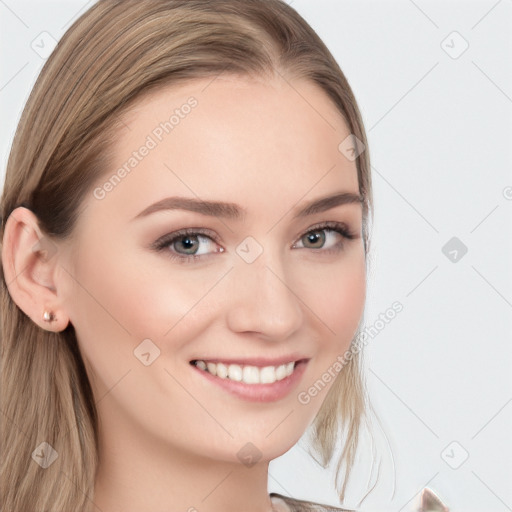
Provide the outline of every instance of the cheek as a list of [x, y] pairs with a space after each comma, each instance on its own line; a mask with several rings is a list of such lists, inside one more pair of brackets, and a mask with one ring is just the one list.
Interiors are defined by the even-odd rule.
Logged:
[[317, 316], [317, 320], [323, 324], [325, 337], [323, 338], [325, 346], [335, 352], [347, 348], [355, 335], [363, 313], [366, 295], [366, 271], [364, 257], [364, 252], [356, 251], [338, 264], [324, 267], [316, 277], [303, 285], [305, 301], [311, 308]]
[[363, 313], [366, 296], [366, 271], [363, 264], [352, 268], [341, 277], [339, 288], [332, 290], [332, 313], [334, 316], [334, 330], [348, 336], [347, 344], [350, 342], [357, 329]]
[[[143, 418], [153, 418], [145, 427], [158, 429], [158, 425], [171, 425], [172, 414], [162, 406], [172, 402], [179, 408], [185, 409], [190, 406], [189, 398], [165, 370], [169, 369], [172, 374], [177, 370], [179, 382], [187, 388], [188, 362], [186, 352], [190, 344], [211, 322], [211, 318], [216, 312], [214, 305], [206, 296], [222, 275], [218, 269], [197, 273], [173, 268], [164, 260], [145, 268], [134, 258], [118, 259], [119, 251], [102, 251], [100, 261], [89, 254], [76, 266], [70, 300], [72, 321], [96, 398], [106, 397], [101, 401], [103, 414], [110, 407], [120, 407], [131, 416], [134, 423]], [[199, 409], [190, 415], [198, 426], [204, 424], [203, 411]], [[152, 363], [144, 366], [143, 355], [149, 351]]]
[[180, 269], [176, 264], [172, 265], [164, 258], [155, 259], [154, 264], [148, 265], [146, 257], [144, 264], [136, 256], [119, 258], [122, 251], [113, 248], [101, 250], [101, 255], [87, 254], [74, 269], [74, 284], [69, 298], [71, 320], [80, 339], [87, 341], [84, 351], [93, 359], [111, 359], [118, 366], [122, 363], [133, 363], [133, 352], [143, 340], [151, 339], [162, 352], [171, 342], [173, 350], [171, 356], [179, 355], [179, 349], [209, 321], [212, 310], [204, 307], [207, 302], [203, 300], [222, 275], [219, 269], [201, 272]]
[[319, 327], [315, 330], [316, 352], [297, 392], [297, 399], [303, 408], [298, 408], [311, 419], [315, 417], [327, 396], [329, 390], [337, 380], [343, 377], [338, 373], [343, 370], [342, 362], [348, 349], [357, 332], [364, 310], [366, 294], [366, 270], [363, 251], [360, 257], [348, 259], [335, 266], [325, 270], [325, 274], [317, 277], [318, 286], [314, 287], [309, 284], [307, 297], [316, 317], [316, 325]]

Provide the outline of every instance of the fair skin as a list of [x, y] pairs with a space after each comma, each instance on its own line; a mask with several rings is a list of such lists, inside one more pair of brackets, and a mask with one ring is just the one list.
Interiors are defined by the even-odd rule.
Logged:
[[[7, 223], [2, 255], [10, 295], [34, 322], [48, 330], [62, 331], [70, 321], [74, 327], [97, 403], [100, 435], [100, 463], [95, 485], [94, 510], [105, 512], [237, 512], [269, 512], [273, 509], [267, 491], [268, 463], [295, 445], [319, 410], [333, 381], [306, 405], [297, 400], [298, 393], [308, 389], [349, 346], [363, 313], [366, 282], [361, 203], [348, 203], [295, 219], [293, 213], [313, 200], [343, 192], [359, 195], [356, 162], [347, 160], [337, 147], [351, 132], [326, 94], [310, 82], [294, 80], [292, 89], [285, 81], [221, 76], [212, 82], [211, 78], [156, 91], [138, 101], [123, 118], [130, 129], [120, 128], [111, 153], [112, 165], [96, 186], [100, 186], [143, 144], [155, 128], [192, 95], [199, 104], [100, 201], [90, 193], [84, 200], [85, 208], [69, 241], [58, 242], [54, 257], [39, 260], [30, 248], [43, 236], [32, 213], [23, 207], [14, 211]], [[196, 359], [283, 357], [307, 358], [301, 377], [283, 398], [261, 402], [243, 399], [210, 382], [189, 361]], [[224, 218], [183, 210], [164, 210], [134, 219], [146, 207], [169, 196], [235, 203], [247, 211], [244, 218]], [[157, 239], [183, 228], [204, 228], [208, 233], [195, 238], [201, 258], [184, 264], [169, 255], [187, 255], [187, 245], [175, 242], [158, 251], [150, 247]], [[146, 367], [133, 352], [147, 338], [160, 350], [160, 355]], [[250, 264], [235, 249], [250, 235], [264, 251]], [[237, 454], [249, 442], [261, 457], [251, 467], [242, 463]], [[310, 229], [327, 221], [344, 223], [355, 237], [349, 240], [332, 229]], [[50, 324], [41, 320], [44, 309], [54, 310], [57, 319]]]

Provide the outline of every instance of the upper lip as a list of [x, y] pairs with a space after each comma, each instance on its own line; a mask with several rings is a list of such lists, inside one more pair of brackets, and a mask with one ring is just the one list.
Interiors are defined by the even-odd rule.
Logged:
[[232, 364], [247, 365], [260, 367], [271, 366], [277, 366], [291, 362], [293, 362], [310, 359], [304, 356], [296, 355], [291, 355], [274, 358], [267, 358], [263, 357], [253, 358], [220, 358], [216, 357], [200, 358], [196, 358], [191, 361], [201, 360], [206, 362]]

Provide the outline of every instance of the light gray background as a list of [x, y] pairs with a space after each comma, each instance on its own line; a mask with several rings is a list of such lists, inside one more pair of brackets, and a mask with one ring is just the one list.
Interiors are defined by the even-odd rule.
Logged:
[[[372, 267], [366, 316], [369, 326], [397, 300], [404, 309], [372, 338], [365, 350], [368, 385], [382, 428], [375, 419], [376, 463], [380, 463], [381, 477], [373, 493], [360, 506], [358, 502], [376, 475], [370, 473], [371, 443], [366, 437], [345, 505], [368, 511], [411, 511], [417, 505], [419, 490], [429, 485], [451, 506], [450, 511], [512, 512], [512, 172], [512, 0], [448, 1], [289, 0], [326, 42], [343, 69], [357, 97], [369, 137], [376, 208], [372, 245]], [[2, 179], [14, 130], [31, 88], [44, 60], [32, 47], [49, 47], [49, 34], [58, 40], [74, 19], [94, 2], [71, 0], [65, 2], [0, 0], [0, 151]], [[268, 490], [339, 506], [328, 471], [320, 469], [307, 455], [301, 443], [271, 464]], [[467, 247], [467, 254], [444, 254], [441, 249], [454, 236]]]

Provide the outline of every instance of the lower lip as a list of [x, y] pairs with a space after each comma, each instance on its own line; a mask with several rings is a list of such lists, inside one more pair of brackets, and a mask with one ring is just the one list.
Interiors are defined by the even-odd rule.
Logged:
[[194, 370], [213, 383], [221, 387], [230, 393], [244, 400], [255, 402], [269, 402], [276, 401], [283, 398], [289, 394], [298, 383], [304, 372], [308, 361], [304, 360], [297, 363], [292, 374], [283, 379], [270, 384], [248, 384], [243, 382], [220, 378], [212, 374], [193, 365], [191, 365]]

